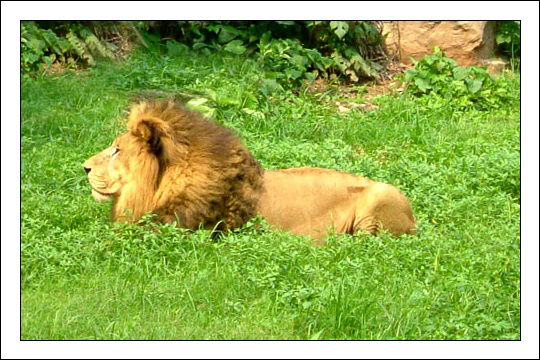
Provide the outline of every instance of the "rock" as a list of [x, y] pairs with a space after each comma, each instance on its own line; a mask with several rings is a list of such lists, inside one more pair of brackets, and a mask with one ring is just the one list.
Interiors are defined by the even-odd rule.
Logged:
[[500, 58], [492, 58], [494, 59], [489, 59], [481, 60], [480, 64], [484, 66], [486, 66], [488, 72], [495, 75], [496, 74], [500, 74], [504, 69], [508, 67], [509, 63], [505, 60]]
[[338, 111], [341, 113], [349, 112], [351, 109], [341, 105], [338, 105]]
[[456, 60], [460, 66], [468, 66], [480, 64], [482, 60], [487, 59], [493, 55], [495, 48], [495, 39], [496, 21], [385, 21], [383, 25], [383, 34], [387, 34], [386, 45], [390, 53], [393, 54], [405, 64], [412, 64], [410, 57], [417, 59], [433, 52], [433, 47], [438, 46], [445, 52], [447, 56]]

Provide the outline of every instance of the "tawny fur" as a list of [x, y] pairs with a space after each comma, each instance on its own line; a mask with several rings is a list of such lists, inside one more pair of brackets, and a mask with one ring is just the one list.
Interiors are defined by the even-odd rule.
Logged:
[[278, 229], [290, 231], [295, 234], [308, 235], [314, 238], [322, 238], [330, 232], [354, 234], [360, 232], [375, 234], [384, 229], [397, 236], [406, 233], [415, 233], [415, 222], [409, 202], [399, 190], [391, 185], [373, 181], [367, 178], [328, 169], [312, 168], [299, 168], [295, 169], [275, 170], [265, 171], [264, 190], [259, 200], [257, 213], [263, 215], [269, 223]]
[[415, 232], [415, 222], [409, 202], [396, 187], [361, 177], [326, 169], [308, 168], [264, 171], [237, 137], [230, 131], [171, 101], [144, 101], [132, 107], [128, 117], [127, 132], [117, 137], [111, 146], [84, 162], [92, 188], [92, 193], [97, 200], [113, 199], [112, 220], [134, 222], [147, 213], [156, 214], [161, 222], [177, 222], [180, 226], [192, 229], [201, 227], [226, 230], [239, 227], [255, 215], [263, 215], [273, 228], [289, 231], [296, 234], [322, 238], [329, 232], [355, 233], [360, 232], [377, 233], [384, 228], [395, 235]]

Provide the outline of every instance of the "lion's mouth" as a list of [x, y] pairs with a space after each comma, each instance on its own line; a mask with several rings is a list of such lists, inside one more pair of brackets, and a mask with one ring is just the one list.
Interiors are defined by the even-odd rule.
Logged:
[[96, 201], [97, 201], [101, 202], [109, 200], [113, 198], [113, 194], [105, 193], [99, 191], [94, 188], [92, 188], [92, 195]]

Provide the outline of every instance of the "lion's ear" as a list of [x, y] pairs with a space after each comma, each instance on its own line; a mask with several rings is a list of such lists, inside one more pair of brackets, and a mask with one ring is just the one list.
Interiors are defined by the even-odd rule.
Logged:
[[141, 118], [136, 121], [129, 124], [129, 130], [132, 134], [145, 140], [148, 144], [150, 148], [153, 152], [157, 152], [160, 148], [161, 144], [161, 138], [167, 135], [169, 131], [169, 127], [167, 123], [160, 119], [156, 118], [149, 117], [147, 118]]

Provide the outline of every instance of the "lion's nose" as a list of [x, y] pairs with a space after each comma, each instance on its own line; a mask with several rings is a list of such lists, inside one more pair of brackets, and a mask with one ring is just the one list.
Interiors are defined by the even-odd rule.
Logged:
[[84, 170], [85, 170], [87, 174], [91, 171], [91, 168], [85, 167], [84, 166]]

